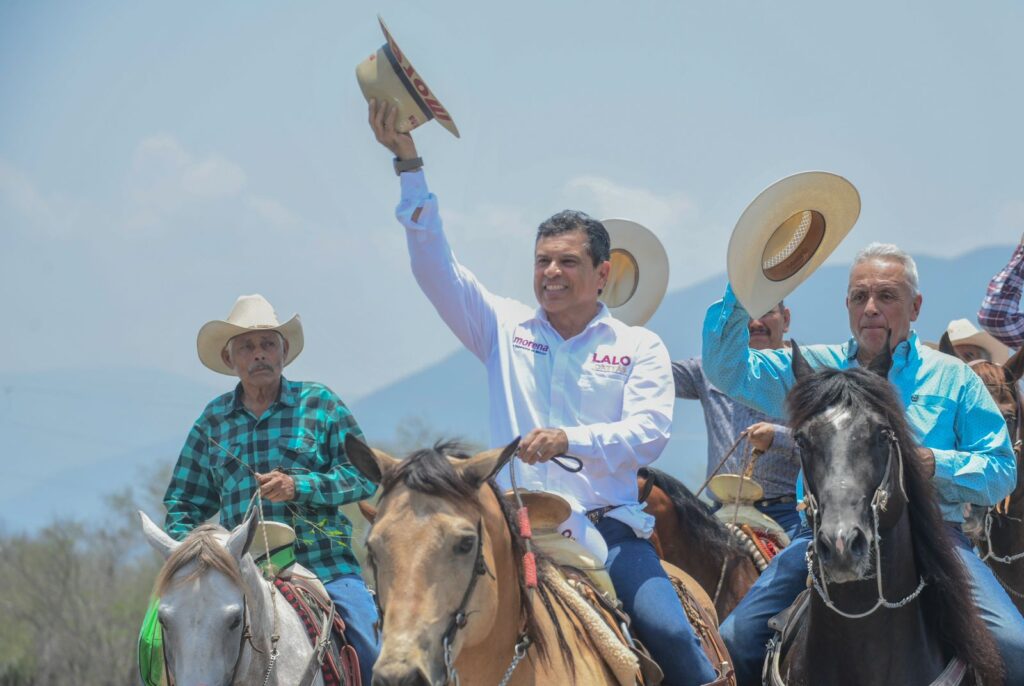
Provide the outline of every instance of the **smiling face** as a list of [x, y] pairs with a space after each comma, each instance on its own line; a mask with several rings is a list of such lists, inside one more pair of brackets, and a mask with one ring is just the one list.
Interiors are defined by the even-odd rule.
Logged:
[[861, 364], [866, 364], [884, 349], [888, 332], [891, 331], [891, 348], [908, 338], [911, 323], [918, 318], [923, 296], [914, 293], [906, 278], [905, 267], [900, 261], [882, 258], [870, 258], [854, 265], [851, 271], [846, 302], [848, 310], [851, 331], [859, 344], [858, 359]]
[[587, 235], [582, 229], [551, 236], [543, 237], [536, 242], [534, 268], [534, 287], [537, 300], [552, 321], [561, 318], [588, 321], [597, 313], [599, 292], [606, 284], [611, 263], [605, 261], [595, 266], [587, 248]]

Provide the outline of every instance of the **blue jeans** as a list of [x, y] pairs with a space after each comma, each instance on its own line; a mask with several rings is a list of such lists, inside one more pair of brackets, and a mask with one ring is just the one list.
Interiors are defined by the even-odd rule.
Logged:
[[345, 575], [334, 579], [324, 585], [346, 627], [345, 635], [347, 640], [353, 647], [358, 657], [363, 686], [371, 686], [373, 666], [377, 659], [380, 648], [376, 627], [378, 616], [376, 604], [360, 575]]
[[796, 502], [755, 506], [759, 511], [772, 519], [784, 529], [787, 535], [791, 539], [797, 536], [803, 526], [799, 513], [796, 509]]
[[[811, 538], [811, 531], [804, 528], [785, 550], [779, 553], [743, 599], [721, 625], [720, 633], [734, 661], [738, 686], [756, 686], [760, 684], [766, 644], [773, 634], [767, 623], [770, 618], [790, 605], [806, 586], [807, 571], [805, 553]], [[960, 529], [950, 526], [951, 544], [955, 545], [968, 571], [974, 599], [983, 620], [992, 633], [1005, 664], [1008, 684], [1024, 684], [1024, 620], [991, 572], [973, 551]]]
[[630, 527], [612, 518], [605, 517], [596, 525], [608, 545], [609, 552], [606, 565], [613, 584], [626, 612], [630, 616], [634, 633], [648, 649], [665, 674], [664, 686], [697, 686], [715, 680], [716, 674], [687, 618], [673, 586], [660, 564], [656, 551], [649, 540], [638, 538]]

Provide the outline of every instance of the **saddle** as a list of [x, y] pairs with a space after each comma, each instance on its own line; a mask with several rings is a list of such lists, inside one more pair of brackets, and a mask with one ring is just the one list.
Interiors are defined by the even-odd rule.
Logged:
[[749, 504], [725, 504], [714, 514], [740, 542], [757, 567], [759, 572], [763, 572], [776, 554], [789, 544], [789, 537], [779, 524]]
[[[320, 665], [324, 686], [359, 686], [361, 682], [360, 665], [355, 651], [345, 638], [345, 623], [335, 610], [333, 602], [327, 594], [323, 586], [316, 578], [293, 573], [287, 581], [279, 577], [274, 580], [275, 587], [296, 611], [300, 617], [315, 650], [323, 650], [323, 659]], [[311, 682], [316, 670], [317, 661], [313, 660], [310, 665], [301, 683]]]

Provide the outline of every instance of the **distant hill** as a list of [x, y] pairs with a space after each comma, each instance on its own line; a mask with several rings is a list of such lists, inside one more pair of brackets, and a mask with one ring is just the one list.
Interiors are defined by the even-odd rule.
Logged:
[[[94, 516], [102, 512], [102, 496], [155, 473], [154, 467], [174, 461], [188, 428], [208, 401], [228, 388], [224, 383], [204, 385], [162, 371], [127, 369], [76, 370], [0, 375], [0, 458], [8, 491], [0, 501], [0, 526], [18, 530], [36, 528], [57, 515]], [[423, 370], [362, 398], [345, 398], [371, 442], [393, 444], [411, 436], [456, 436], [481, 444], [487, 444], [487, 391], [483, 366], [468, 352], [461, 350]], [[926, 340], [936, 340], [950, 318], [966, 317], [973, 320], [988, 280], [1009, 256], [1009, 246], [980, 249], [953, 259], [918, 258], [924, 305], [916, 327]], [[792, 336], [800, 342], [840, 342], [850, 337], [844, 300], [847, 277], [846, 266], [824, 266], [787, 301], [793, 312]], [[668, 294], [649, 326], [661, 335], [675, 360], [700, 354], [700, 327], [707, 306], [721, 296], [726, 279], [723, 275]], [[678, 400], [672, 441], [657, 465], [694, 485], [702, 480], [706, 456], [703, 420], [698, 403]]]

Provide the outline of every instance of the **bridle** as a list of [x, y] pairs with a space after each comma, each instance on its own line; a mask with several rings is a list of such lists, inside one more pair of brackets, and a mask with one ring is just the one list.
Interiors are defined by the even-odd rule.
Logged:
[[[886, 512], [894, 486], [902, 497], [905, 504], [908, 500], [905, 488], [903, 456], [896, 433], [890, 428], [882, 429], [889, 443], [886, 467], [881, 480], [873, 495], [871, 503], [873, 544], [875, 560], [875, 575], [877, 582], [877, 600], [869, 610], [858, 613], [847, 613], [838, 608], [830, 598], [824, 574], [816, 575], [814, 571], [814, 557], [818, 555], [819, 535], [818, 501], [807, 479], [807, 467], [803, 464], [805, 503], [813, 528], [813, 537], [806, 554], [808, 572], [815, 590], [829, 609], [848, 619], [859, 619], [871, 615], [880, 608], [895, 609], [905, 606], [919, 596], [926, 584], [924, 577], [919, 577], [919, 584], [911, 594], [896, 602], [887, 601], [884, 594], [880, 545], [881, 539], [880, 512]], [[894, 462], [896, 466], [895, 483], [893, 469]], [[801, 451], [801, 461], [805, 460]]]

